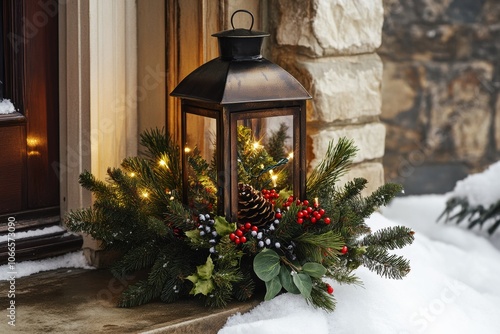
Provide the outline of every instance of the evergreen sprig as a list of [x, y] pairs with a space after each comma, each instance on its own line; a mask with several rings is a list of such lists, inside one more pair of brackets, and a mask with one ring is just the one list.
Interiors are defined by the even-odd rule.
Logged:
[[325, 197], [320, 195], [325, 195], [325, 190], [329, 190], [327, 186], [333, 185], [338, 181], [339, 177], [346, 173], [358, 149], [354, 145], [353, 141], [345, 138], [340, 138], [336, 145], [331, 141], [328, 147], [324, 159], [315, 167], [307, 178], [306, 185], [306, 193], [308, 198]]
[[480, 204], [476, 205], [471, 205], [467, 198], [454, 196], [447, 200], [445, 208], [436, 221], [440, 221], [442, 218], [446, 222], [450, 221], [459, 224], [464, 221], [468, 222], [467, 228], [472, 229], [476, 227], [483, 228], [485, 224], [489, 225], [486, 232], [490, 235], [494, 234], [496, 230], [500, 227], [500, 200], [492, 204], [488, 208]]

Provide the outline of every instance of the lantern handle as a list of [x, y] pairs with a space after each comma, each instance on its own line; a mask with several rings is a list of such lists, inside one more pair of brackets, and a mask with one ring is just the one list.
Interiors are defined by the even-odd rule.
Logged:
[[247, 30], [251, 31], [253, 27], [254, 23], [254, 17], [252, 13], [250, 11], [242, 9], [241, 9], [234, 11], [231, 17], [231, 25], [234, 31], [234, 29], [235, 29], [233, 21], [233, 19], [236, 13], [241, 12], [242, 12], [246, 13], [250, 15], [252, 20], [251, 23], [250, 28]]

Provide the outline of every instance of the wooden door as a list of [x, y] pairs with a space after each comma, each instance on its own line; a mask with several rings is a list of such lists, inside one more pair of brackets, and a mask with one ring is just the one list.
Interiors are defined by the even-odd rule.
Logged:
[[[3, 217], [21, 215], [44, 215], [44, 213], [59, 213], [59, 180], [57, 170], [59, 157], [58, 64], [58, 33], [57, 2], [33, 0], [2, 0], [2, 31], [4, 82], [3, 97], [12, 100], [17, 112], [0, 116], [0, 213]], [[0, 224], [5, 224], [6, 220], [2, 219]]]

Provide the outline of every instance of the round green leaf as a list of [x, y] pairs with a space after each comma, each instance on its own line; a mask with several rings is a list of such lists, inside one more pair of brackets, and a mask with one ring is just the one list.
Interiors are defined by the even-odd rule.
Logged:
[[297, 287], [304, 298], [309, 298], [311, 293], [312, 287], [312, 282], [310, 276], [306, 274], [303, 273], [293, 274], [293, 281]]
[[271, 300], [273, 298], [281, 291], [282, 287], [281, 283], [280, 282], [279, 276], [275, 277], [269, 281], [265, 281], [266, 289], [266, 294], [264, 299], [267, 301], [267, 300]]
[[281, 267], [279, 275], [282, 286], [289, 292], [295, 294], [300, 294], [300, 292], [293, 282], [291, 271], [286, 265], [281, 265]]
[[274, 251], [269, 249], [265, 249], [255, 256], [253, 263], [253, 267], [256, 274], [261, 280], [265, 282], [269, 281], [278, 275], [280, 270], [280, 258], [278, 254]]
[[321, 278], [327, 272], [326, 268], [322, 265], [318, 263], [314, 262], [307, 262], [309, 263], [305, 263], [302, 267], [303, 272], [307, 274], [312, 277], [319, 278]]

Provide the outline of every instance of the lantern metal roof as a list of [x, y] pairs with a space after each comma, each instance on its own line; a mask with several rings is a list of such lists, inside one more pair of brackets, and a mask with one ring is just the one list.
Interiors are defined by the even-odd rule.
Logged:
[[261, 48], [264, 37], [270, 35], [264, 32], [252, 31], [253, 21], [252, 15], [252, 26], [248, 29], [234, 29], [221, 32], [211, 35], [218, 38], [220, 56], [200, 66], [183, 79], [170, 95], [187, 99], [211, 102], [223, 105], [254, 102], [262, 102], [311, 99], [310, 95], [294, 77], [278, 65], [262, 57]]

